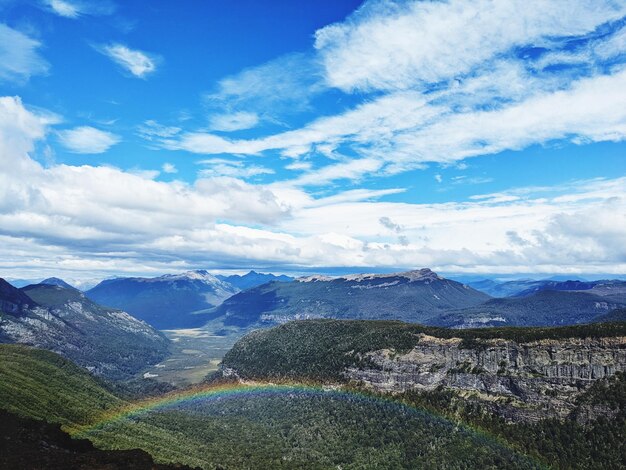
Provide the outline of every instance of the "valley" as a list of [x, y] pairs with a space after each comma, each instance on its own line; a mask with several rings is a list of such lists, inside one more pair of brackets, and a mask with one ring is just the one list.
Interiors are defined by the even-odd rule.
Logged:
[[244, 333], [239, 331], [227, 334], [217, 335], [209, 323], [202, 328], [191, 329], [163, 330], [164, 335], [170, 340], [168, 357], [159, 363], [142, 370], [140, 377], [152, 378], [157, 381], [169, 383], [177, 387], [195, 384], [203, 381], [207, 375], [217, 371], [224, 356]]
[[[626, 325], [618, 286], [606, 283], [586, 289], [542, 289], [496, 300], [425, 269], [404, 273], [304, 278], [292, 281], [271, 281], [237, 292], [219, 306], [204, 310], [207, 320], [200, 327], [164, 329], [157, 333], [162, 342], [159, 359], [144, 359], [123, 375], [104, 372], [99, 358], [59, 346], [72, 343], [78, 330], [84, 344], [102, 344], [103, 335], [90, 327], [111, 317], [131, 323], [114, 323], [124, 333], [105, 347], [131, 351], [150, 326], [123, 312], [97, 304], [58, 278], [19, 289], [2, 284], [0, 331], [12, 332], [11, 325], [35, 316], [45, 321], [61, 319], [67, 326], [53, 343], [46, 343], [50, 331], [29, 320], [30, 336], [6, 337], [3, 342], [24, 343], [0, 345], [0, 394], [8, 422], [33, 430], [19, 444], [4, 436], [4, 443], [16, 451], [14, 462], [22, 461], [19, 453], [38, 448], [32, 441], [41, 431], [43, 438], [67, 447], [63, 458], [109, 461], [114, 467], [122, 456], [109, 451], [140, 449], [127, 455], [139, 465], [185, 465], [204, 469], [285, 468], [413, 468], [417, 467], [450, 468], [593, 468], [586, 461], [617, 469], [623, 461], [626, 405], [622, 391], [626, 383]], [[202, 273], [177, 277], [175, 282], [198, 286], [196, 277], [208, 278]], [[67, 443], [61, 432], [92, 442], [80, 448]], [[476, 316], [501, 316], [495, 328], [492, 321], [475, 321]], [[555, 434], [548, 446], [540, 444], [545, 433]], [[44, 422], [62, 425], [62, 431], [44, 427]], [[173, 284], [158, 282], [167, 293]], [[246, 281], [265, 280], [256, 273]], [[62, 458], [43, 452], [42, 459]], [[554, 326], [556, 317], [567, 326]]]

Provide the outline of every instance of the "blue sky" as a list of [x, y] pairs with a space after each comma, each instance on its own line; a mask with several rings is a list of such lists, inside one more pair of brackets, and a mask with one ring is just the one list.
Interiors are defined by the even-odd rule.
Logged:
[[254, 268], [290, 272], [400, 269], [427, 266], [446, 273], [625, 274], [626, 259], [626, 3], [613, 0], [491, 1], [274, 1], [270, 2], [61, 0], [0, 0], [0, 233], [2, 274], [8, 277], [58, 275], [103, 277], [115, 274], [155, 274], [199, 267], [220, 271]]

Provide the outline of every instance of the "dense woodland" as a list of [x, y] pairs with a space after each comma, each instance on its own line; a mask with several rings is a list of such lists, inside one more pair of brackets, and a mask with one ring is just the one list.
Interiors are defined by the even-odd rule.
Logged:
[[358, 354], [383, 349], [393, 349], [397, 352], [407, 352], [419, 342], [419, 335], [424, 334], [441, 338], [462, 338], [461, 347], [470, 348], [482, 348], [485, 340], [499, 338], [521, 342], [530, 342], [545, 339], [584, 338], [594, 338], [616, 336], [626, 336], [626, 323], [596, 323], [563, 327], [521, 327], [466, 329], [458, 330], [412, 324], [394, 321], [365, 321], [320, 319], [291, 322], [272, 329], [256, 331], [243, 338], [224, 356], [223, 365], [236, 369], [239, 374], [245, 377], [303, 379], [308, 380], [335, 381], [344, 379], [341, 373], [346, 367], [361, 365], [367, 359]]
[[[618, 373], [607, 381], [599, 381], [579, 398], [578, 407], [567, 420], [547, 419], [534, 424], [526, 423], [512, 424], [487, 411], [477, 403], [471, 403], [448, 391], [439, 391], [423, 393], [409, 392], [395, 398], [407, 403], [445, 415], [450, 419], [482, 430], [497, 437], [515, 449], [527, 455], [532, 456], [548, 467], [559, 469], [613, 469], [626, 468], [626, 374]], [[606, 416], [582, 425], [576, 419], [578, 413], [584, 412], [584, 405], [605, 406], [609, 411]]]
[[[196, 402], [139, 414], [95, 428], [82, 435], [104, 449], [144, 449], [160, 462], [176, 462], [208, 469], [273, 468], [355, 469], [440, 468], [548, 468], [567, 469], [622, 468], [626, 467], [626, 374], [617, 374], [608, 381], [598, 382], [579, 398], [578, 407], [599, 406], [607, 410], [606, 417], [583, 425], [576, 420], [576, 412], [567, 420], [547, 420], [534, 424], [510, 424], [479, 405], [447, 390], [382, 397], [359, 390], [353, 393], [294, 390], [282, 395], [263, 394]], [[18, 346], [0, 345], [0, 394], [3, 408], [22, 416], [62, 423], [67, 430], [76, 429], [78, 424], [97, 421], [102, 412], [118, 408], [146, 393], [157, 394], [165, 391], [153, 383], [110, 386], [54, 353]], [[301, 336], [293, 338], [303, 349], [286, 370], [331, 379], [341, 363], [346, 348], [386, 347], [409, 348], [421, 332], [443, 336], [453, 334], [445, 330], [387, 322], [307, 321], [305, 330], [310, 342], [319, 342], [318, 349], [306, 350], [310, 346]], [[480, 347], [480, 341], [494, 336], [527, 341], [545, 338], [623, 335], [626, 328], [625, 324], [604, 324], [552, 329], [515, 329], [455, 331], [467, 342], [466, 347]], [[249, 338], [241, 342], [258, 368], [266, 349], [253, 349]], [[271, 338], [260, 342], [265, 348], [280, 348], [271, 332], [261, 333]], [[334, 345], [324, 331], [334, 331]], [[307, 369], [295, 369], [301, 364], [309, 364]], [[279, 368], [270, 362], [262, 367]], [[240, 343], [234, 352], [243, 350]], [[279, 327], [288, 330], [293, 325]]]

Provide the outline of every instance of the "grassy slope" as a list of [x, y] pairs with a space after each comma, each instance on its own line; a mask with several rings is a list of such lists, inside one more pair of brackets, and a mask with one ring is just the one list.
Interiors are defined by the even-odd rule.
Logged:
[[19, 345], [0, 345], [0, 406], [22, 416], [70, 425], [94, 418], [103, 410], [119, 405], [121, 401], [109, 392], [95, 379], [83, 369], [54, 353]]

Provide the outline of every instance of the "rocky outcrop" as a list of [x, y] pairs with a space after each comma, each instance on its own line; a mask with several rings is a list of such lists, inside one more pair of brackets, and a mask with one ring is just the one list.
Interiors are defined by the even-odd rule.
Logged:
[[458, 338], [445, 339], [422, 334], [414, 347], [404, 354], [388, 349], [374, 351], [363, 354], [361, 364], [370, 364], [366, 367], [349, 367], [344, 373], [345, 377], [378, 391], [389, 392], [403, 392], [411, 390], [434, 390], [440, 387], [457, 391], [463, 396], [491, 403], [501, 409], [500, 414], [515, 419], [534, 420], [548, 416], [565, 416], [574, 409], [575, 398], [587, 389], [594, 381], [612, 376], [619, 371], [626, 371], [626, 335], [603, 338], [577, 338], [523, 342], [500, 339], [463, 340]]

